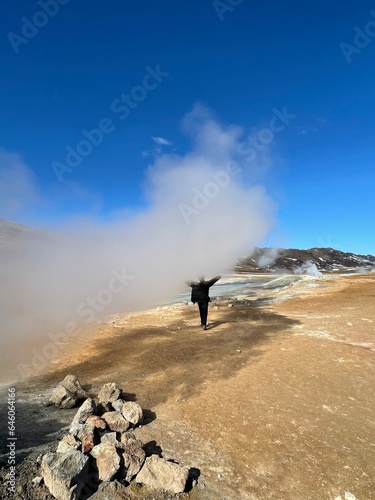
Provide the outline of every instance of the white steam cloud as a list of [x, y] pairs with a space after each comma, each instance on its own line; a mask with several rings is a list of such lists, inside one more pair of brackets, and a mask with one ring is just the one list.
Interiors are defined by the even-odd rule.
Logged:
[[261, 267], [265, 267], [272, 264], [276, 259], [277, 258], [279, 253], [279, 249], [277, 248], [268, 248], [264, 250], [264, 254], [262, 255], [258, 261], [258, 265]]
[[[60, 343], [69, 342], [83, 328], [112, 313], [133, 311], [162, 303], [182, 289], [184, 280], [194, 279], [203, 273], [207, 278], [231, 269], [240, 255], [249, 254], [254, 247], [261, 244], [274, 222], [275, 206], [263, 187], [258, 185], [246, 186], [241, 182], [241, 171], [246, 163], [237, 152], [242, 131], [239, 127], [223, 127], [203, 107], [197, 106], [184, 118], [184, 129], [192, 138], [192, 151], [185, 155], [162, 155], [150, 166], [147, 176], [147, 192], [150, 202], [148, 209], [124, 221], [119, 218], [110, 224], [99, 224], [88, 220], [78, 221], [61, 230], [34, 237], [19, 238], [16, 250], [0, 252], [0, 313], [3, 333], [0, 348], [5, 358], [11, 356], [14, 369], [12, 374], [15, 378], [21, 373], [35, 374], [59, 353]], [[33, 341], [42, 335], [43, 342]], [[256, 162], [252, 162], [252, 168], [256, 168]]]
[[318, 269], [315, 263], [314, 263], [310, 261], [307, 261], [293, 271], [295, 275], [307, 275], [315, 277], [319, 277], [323, 275], [322, 274]]
[[0, 213], [2, 218], [7, 219], [11, 219], [20, 215], [24, 215], [25, 207], [29, 212], [38, 203], [40, 196], [35, 176], [32, 171], [23, 164], [19, 156], [16, 154], [0, 151]]

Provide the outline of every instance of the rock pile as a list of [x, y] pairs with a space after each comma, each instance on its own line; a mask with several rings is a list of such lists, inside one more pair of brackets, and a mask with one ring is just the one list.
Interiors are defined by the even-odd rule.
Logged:
[[143, 422], [143, 410], [137, 403], [121, 399], [121, 389], [114, 383], [104, 384], [95, 400], [87, 396], [77, 379], [70, 374], [54, 390], [46, 404], [54, 404], [60, 408], [70, 408], [71, 401], [87, 397], [76, 413], [71, 424], [69, 432], [60, 441], [55, 452], [50, 452], [44, 455], [41, 462], [41, 476], [50, 493], [58, 500], [67, 500], [85, 498], [97, 499], [108, 498], [106, 491], [116, 490], [120, 495], [123, 488], [124, 498], [128, 498], [127, 493], [131, 482], [144, 485], [152, 490], [161, 490], [170, 494], [184, 492], [189, 478], [189, 469], [156, 455], [147, 456], [142, 441], [134, 436], [133, 429]]

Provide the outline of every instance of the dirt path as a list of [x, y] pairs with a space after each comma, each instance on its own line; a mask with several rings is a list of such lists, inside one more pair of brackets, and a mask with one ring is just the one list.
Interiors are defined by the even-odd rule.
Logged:
[[218, 309], [210, 308], [211, 329], [204, 331], [198, 327], [198, 313], [194, 306], [172, 306], [117, 320], [113, 324], [101, 326], [92, 341], [70, 352], [42, 379], [35, 381], [34, 393], [55, 385], [68, 373], [73, 373], [95, 393], [104, 382], [116, 381], [131, 399], [135, 399], [145, 408], [155, 413], [156, 419], [136, 432], [145, 442], [155, 440], [166, 455], [200, 471], [199, 487], [192, 489], [191, 499], [335, 499], [349, 491], [360, 500], [375, 499], [375, 406], [375, 275], [338, 277], [323, 283], [324, 288], [311, 288], [309, 295], [263, 306], [255, 302], [237, 301], [230, 308], [225, 301]]

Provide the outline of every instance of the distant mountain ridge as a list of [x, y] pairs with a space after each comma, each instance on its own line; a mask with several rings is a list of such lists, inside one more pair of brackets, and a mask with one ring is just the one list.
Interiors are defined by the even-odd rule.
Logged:
[[311, 263], [316, 266], [318, 271], [334, 272], [343, 271], [358, 270], [363, 269], [364, 271], [375, 270], [375, 257], [371, 255], [360, 255], [344, 252], [330, 248], [312, 248], [307, 250], [291, 249], [256, 248], [251, 255], [240, 260], [236, 266], [236, 271], [243, 272], [264, 272], [289, 271], [294, 272], [303, 266], [307, 263]]

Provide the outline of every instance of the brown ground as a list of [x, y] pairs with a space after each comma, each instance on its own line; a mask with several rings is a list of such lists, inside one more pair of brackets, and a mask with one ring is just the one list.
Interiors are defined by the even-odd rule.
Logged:
[[360, 500], [375, 499], [375, 307], [375, 275], [338, 276], [322, 283], [322, 288], [311, 288], [308, 294], [285, 301], [262, 305], [261, 301], [239, 301], [229, 308], [225, 302], [216, 310], [212, 306], [209, 313], [210, 330], [200, 330], [196, 306], [175, 306], [116, 320], [111, 324], [101, 326], [94, 337], [69, 352], [31, 389], [37, 394], [55, 385], [68, 373], [74, 374], [95, 393], [103, 383], [115, 380], [131, 398], [156, 415], [156, 419], [136, 431], [144, 442], [155, 440], [167, 457], [200, 470], [199, 484], [189, 495], [194, 499], [259, 499], [296, 500], [345, 498], [345, 492], [350, 492]]

